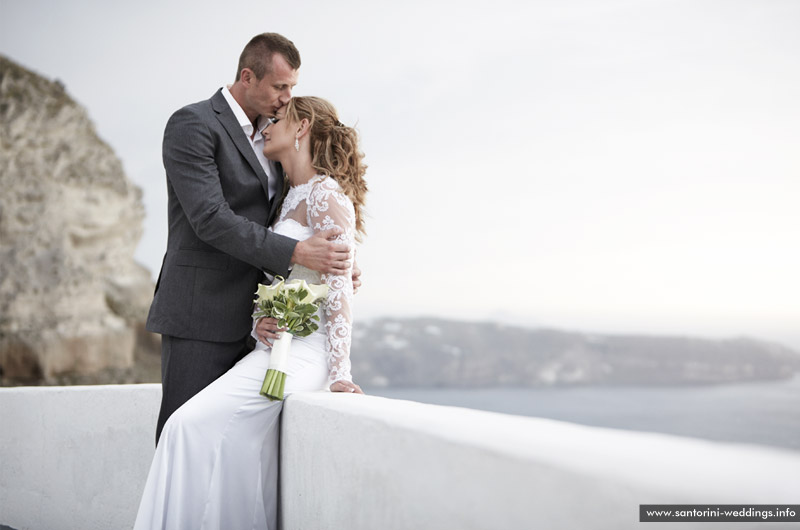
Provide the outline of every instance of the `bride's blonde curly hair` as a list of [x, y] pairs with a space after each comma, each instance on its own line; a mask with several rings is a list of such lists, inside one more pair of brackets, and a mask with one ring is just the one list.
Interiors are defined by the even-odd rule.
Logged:
[[310, 145], [313, 168], [321, 174], [334, 178], [353, 203], [356, 216], [356, 229], [360, 240], [365, 233], [363, 215], [366, 194], [368, 190], [364, 177], [367, 167], [363, 162], [364, 154], [359, 150], [358, 135], [355, 129], [344, 125], [339, 121], [336, 109], [330, 102], [318, 97], [293, 97], [287, 105], [286, 118], [293, 122], [299, 122], [304, 118], [310, 122]]

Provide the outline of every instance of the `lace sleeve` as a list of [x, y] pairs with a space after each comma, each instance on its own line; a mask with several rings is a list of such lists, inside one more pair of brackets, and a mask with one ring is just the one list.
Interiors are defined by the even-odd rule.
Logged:
[[[328, 295], [323, 307], [326, 318], [325, 328], [326, 336], [326, 348], [329, 372], [328, 385], [340, 380], [351, 381], [349, 352], [350, 354], [352, 320], [351, 305], [353, 294], [352, 276], [349, 271], [343, 275], [322, 275], [322, 279], [329, 287]], [[314, 185], [308, 199], [308, 221], [315, 233], [337, 227], [343, 229], [343, 234], [337, 236], [336, 241], [349, 244], [352, 249], [355, 243], [355, 215], [352, 203], [332, 178], [326, 178]]]

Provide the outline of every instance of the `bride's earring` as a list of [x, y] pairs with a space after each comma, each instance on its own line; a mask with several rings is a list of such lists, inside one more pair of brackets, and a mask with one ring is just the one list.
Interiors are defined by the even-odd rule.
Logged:
[[297, 152], [299, 152], [300, 148], [299, 143], [299, 139], [297, 138], [296, 137], [294, 146]]

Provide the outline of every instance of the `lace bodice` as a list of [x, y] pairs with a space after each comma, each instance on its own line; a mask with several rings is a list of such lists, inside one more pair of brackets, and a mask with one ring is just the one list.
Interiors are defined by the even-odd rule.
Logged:
[[[304, 184], [291, 187], [283, 202], [279, 216], [272, 229], [277, 233], [299, 240], [307, 239], [316, 233], [337, 227], [344, 232], [334, 240], [355, 247], [355, 212], [352, 203], [332, 177], [318, 176]], [[317, 333], [325, 333], [325, 347], [328, 361], [329, 375], [328, 385], [340, 380], [351, 381], [349, 352], [350, 353], [352, 321], [351, 305], [353, 294], [352, 276], [349, 272], [344, 275], [325, 275], [295, 264], [288, 279], [300, 278], [312, 283], [325, 282], [329, 288], [327, 298], [320, 308], [321, 325]]]

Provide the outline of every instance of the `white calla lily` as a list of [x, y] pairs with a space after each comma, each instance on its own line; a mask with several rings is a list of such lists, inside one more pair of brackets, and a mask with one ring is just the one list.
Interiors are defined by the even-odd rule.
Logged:
[[281, 280], [279, 282], [271, 286], [267, 286], [263, 284], [259, 284], [256, 294], [257, 298], [256, 302], [263, 300], [272, 301], [280, 291], [285, 281]]
[[311, 284], [306, 286], [309, 293], [302, 301], [302, 303], [312, 303], [318, 300], [326, 298], [328, 293], [328, 285], [324, 284]]
[[286, 283], [285, 285], [288, 290], [298, 291], [304, 289], [308, 289], [308, 285], [306, 281], [302, 279], [293, 279]]

